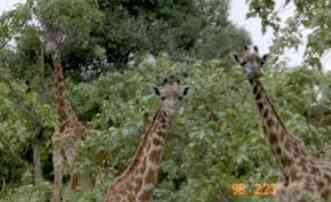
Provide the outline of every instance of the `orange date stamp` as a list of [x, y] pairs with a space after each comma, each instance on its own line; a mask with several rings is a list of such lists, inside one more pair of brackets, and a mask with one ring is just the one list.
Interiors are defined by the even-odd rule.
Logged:
[[253, 185], [253, 189], [252, 190], [248, 189], [248, 187], [246, 184], [242, 183], [231, 184], [233, 185], [231, 187], [232, 195], [237, 196], [246, 196], [250, 195], [261, 196], [271, 196], [274, 194], [276, 186], [276, 184], [272, 183], [258, 183]]

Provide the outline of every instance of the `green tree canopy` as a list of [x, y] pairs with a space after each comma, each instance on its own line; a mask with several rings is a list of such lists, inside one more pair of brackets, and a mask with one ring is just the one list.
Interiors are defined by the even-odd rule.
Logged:
[[302, 40], [301, 32], [303, 28], [311, 30], [311, 32], [308, 37], [308, 41], [305, 54], [307, 63], [320, 69], [322, 68], [320, 59], [324, 52], [331, 48], [331, 38], [330, 34], [331, 28], [331, 12], [330, 14], [331, 4], [329, 0], [314, 0], [310, 1], [300, 0], [286, 0], [280, 8], [284, 10], [287, 5], [294, 3], [295, 9], [292, 17], [288, 19], [285, 26], [281, 26], [281, 20], [277, 10], [275, 8], [276, 3], [272, 0], [249, 0], [250, 11], [248, 16], [258, 16], [262, 21], [263, 29], [270, 27], [274, 29], [277, 39], [275, 45], [277, 49], [283, 50], [286, 48], [298, 47]]

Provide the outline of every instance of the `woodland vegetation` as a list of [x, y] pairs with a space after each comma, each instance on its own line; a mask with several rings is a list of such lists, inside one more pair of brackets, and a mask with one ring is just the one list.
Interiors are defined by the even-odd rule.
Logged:
[[[52, 139], [56, 125], [56, 115], [51, 60], [46, 51], [43, 23], [53, 24], [61, 28], [65, 35], [62, 62], [64, 67], [66, 100], [70, 102], [80, 119], [93, 131], [81, 144], [76, 170], [83, 182], [78, 191], [69, 195], [70, 201], [86, 202], [102, 201], [106, 190], [134, 153], [146, 125], [157, 108], [159, 101], [158, 97], [153, 95], [153, 87], [161, 83], [164, 77], [177, 74], [192, 90], [185, 100], [183, 108], [173, 122], [161, 165], [159, 183], [154, 192], [153, 202], [219, 202], [218, 197], [222, 191], [231, 201], [271, 201], [266, 197], [246, 197], [232, 196], [232, 184], [245, 183], [249, 191], [258, 183], [275, 183], [278, 175], [277, 164], [272, 157], [270, 149], [263, 138], [263, 133], [250, 88], [241, 69], [231, 58], [232, 53], [251, 43], [250, 36], [244, 29], [235, 26], [228, 20], [229, 0], [170, 0], [164, 1], [146, 0], [28, 0], [25, 4], [18, 4], [16, 8], [1, 15], [0, 20], [0, 202], [40, 202], [51, 201], [53, 180]], [[330, 4], [328, 0], [293, 1], [298, 11], [282, 26], [273, 13], [274, 0], [250, 0], [250, 15], [260, 17], [264, 26], [274, 28], [277, 37], [271, 50], [269, 63], [265, 66], [263, 81], [279, 113], [289, 130], [303, 140], [312, 154], [331, 160], [331, 74], [323, 70], [319, 60], [322, 54], [331, 47], [331, 21]], [[300, 26], [315, 30], [309, 37], [305, 63], [295, 68], [287, 68], [284, 62], [276, 59], [285, 49], [295, 47], [302, 42], [299, 31]]]

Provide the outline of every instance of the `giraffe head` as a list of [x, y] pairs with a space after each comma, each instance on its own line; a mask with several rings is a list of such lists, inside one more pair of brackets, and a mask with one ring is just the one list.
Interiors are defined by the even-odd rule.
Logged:
[[261, 69], [266, 62], [268, 56], [267, 54], [262, 56], [262, 57], [259, 56], [259, 52], [257, 46], [254, 46], [252, 50], [246, 46], [245, 45], [241, 55], [235, 54], [234, 53], [234, 58], [243, 68], [246, 75], [249, 79], [252, 78], [262, 76]]
[[165, 79], [162, 87], [154, 87], [155, 94], [159, 96], [161, 100], [161, 109], [168, 113], [170, 116], [178, 111], [180, 107], [184, 97], [188, 94], [189, 88], [189, 87], [182, 85], [179, 80], [171, 80]]

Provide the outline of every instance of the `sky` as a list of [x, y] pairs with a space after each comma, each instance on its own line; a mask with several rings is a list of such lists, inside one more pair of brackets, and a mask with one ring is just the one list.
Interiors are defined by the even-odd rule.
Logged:
[[12, 9], [16, 3], [26, 2], [24, 1], [26, 0], [0, 0], [0, 13], [1, 13], [6, 10]]
[[[238, 26], [246, 29], [250, 34], [252, 38], [253, 43], [259, 47], [261, 53], [267, 53], [268, 49], [271, 45], [274, 37], [272, 32], [269, 28], [265, 34], [262, 33], [260, 20], [257, 18], [250, 18], [246, 19], [246, 15], [249, 7], [245, 4], [246, 0], [231, 0], [230, 9], [230, 13], [229, 18], [232, 22]], [[302, 30], [302, 32], [304, 39], [301, 45], [298, 50], [292, 49], [287, 50], [281, 58], [286, 59], [288, 66], [293, 67], [298, 65], [303, 62], [303, 57], [307, 40], [306, 38], [309, 33], [309, 30]], [[285, 0], [277, 0], [275, 8], [282, 20], [285, 21], [286, 18], [290, 16], [295, 12], [295, 8], [293, 4], [284, 7]], [[14, 4], [25, 2], [25, 0], [0, 0], [0, 14], [4, 11], [14, 8]], [[331, 51], [323, 55], [322, 60], [323, 66], [325, 70], [331, 70]]]

